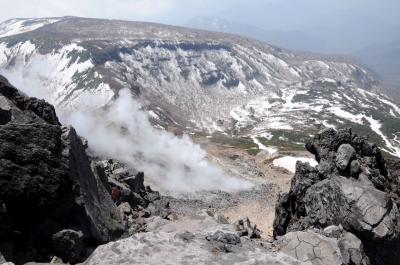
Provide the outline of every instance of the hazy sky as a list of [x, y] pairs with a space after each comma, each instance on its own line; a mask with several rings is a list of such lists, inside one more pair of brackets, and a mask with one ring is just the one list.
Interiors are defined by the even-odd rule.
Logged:
[[294, 30], [303, 32], [323, 41], [328, 44], [326, 48], [328, 52], [346, 52], [358, 49], [376, 42], [384, 42], [400, 37], [400, 0], [68, 0], [64, 1], [48, 0], [0, 0], [0, 20], [18, 17], [62, 16], [66, 15], [148, 21], [179, 25], [185, 25], [188, 20], [200, 16], [209, 16], [221, 18], [237, 23], [243, 23], [267, 30], [289, 31]]

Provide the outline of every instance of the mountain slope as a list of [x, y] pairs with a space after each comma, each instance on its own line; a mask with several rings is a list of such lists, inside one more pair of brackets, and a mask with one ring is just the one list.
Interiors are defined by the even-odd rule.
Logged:
[[[306, 137], [325, 127], [342, 127], [351, 126], [361, 133], [367, 133], [389, 153], [399, 156], [400, 108], [380, 93], [379, 84], [374, 77], [360, 66], [344, 60], [307, 54], [299, 54], [284, 50], [253, 40], [233, 35], [148, 23], [66, 17], [58, 21], [24, 33], [0, 38], [0, 71], [19, 87], [24, 88], [32, 95], [45, 98], [62, 110], [81, 109], [91, 109], [105, 105], [113, 99], [119, 90], [126, 87], [135, 93], [149, 113], [154, 124], [163, 128], [176, 127], [189, 133], [212, 134], [252, 138], [262, 145], [285, 146], [296, 150]], [[26, 80], [40, 88], [34, 90], [25, 84]]]

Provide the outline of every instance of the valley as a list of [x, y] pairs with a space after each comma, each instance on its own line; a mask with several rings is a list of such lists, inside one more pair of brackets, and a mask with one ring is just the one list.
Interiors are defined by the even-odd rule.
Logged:
[[[31, 260], [89, 265], [126, 264], [258, 264], [307, 265], [335, 264], [379, 265], [396, 263], [389, 250], [400, 245], [399, 199], [400, 103], [386, 94], [379, 80], [363, 66], [346, 59], [291, 51], [241, 36], [151, 23], [72, 17], [34, 19], [13, 19], [0, 24], [0, 133], [3, 137], [0, 149], [1, 182], [0, 213], [0, 235], [6, 235], [0, 242], [0, 264], [7, 259], [18, 265]], [[39, 213], [32, 223], [21, 217], [20, 208]], [[57, 188], [66, 196], [57, 201]], [[31, 184], [37, 192], [30, 192]]]

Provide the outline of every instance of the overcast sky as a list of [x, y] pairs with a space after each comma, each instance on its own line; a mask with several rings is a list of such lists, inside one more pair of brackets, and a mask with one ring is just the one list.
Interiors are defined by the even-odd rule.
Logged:
[[328, 43], [327, 50], [334, 52], [344, 52], [357, 49], [372, 44], [391, 40], [400, 37], [400, 0], [67, 0], [63, 1], [51, 0], [0, 0], [0, 20], [18, 17], [36, 17], [72, 15], [76, 16], [123, 19], [158, 22], [177, 25], [184, 25], [192, 18], [202, 16], [209, 16], [221, 18], [237, 23], [243, 23], [267, 30], [289, 31], [294, 30], [304, 32]]

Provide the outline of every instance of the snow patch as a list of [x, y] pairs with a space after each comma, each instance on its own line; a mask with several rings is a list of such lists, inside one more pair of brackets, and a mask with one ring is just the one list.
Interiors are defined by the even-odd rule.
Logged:
[[312, 167], [314, 167], [319, 164], [318, 163], [318, 162], [311, 158], [303, 157], [286, 156], [278, 158], [274, 160], [273, 161], [273, 165], [277, 167], [281, 167], [284, 168], [293, 173], [295, 173], [296, 165], [297, 161], [300, 161], [304, 163], [308, 162]]
[[61, 19], [12, 19], [0, 24], [0, 38], [19, 34], [35, 30], [49, 24], [55, 23]]
[[261, 150], [265, 150], [270, 154], [272, 155], [273, 154], [277, 152], [279, 150], [273, 147], [268, 147], [262, 144], [257, 138], [257, 137], [253, 136], [255, 137], [252, 137], [253, 141], [258, 147]]

